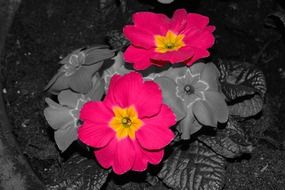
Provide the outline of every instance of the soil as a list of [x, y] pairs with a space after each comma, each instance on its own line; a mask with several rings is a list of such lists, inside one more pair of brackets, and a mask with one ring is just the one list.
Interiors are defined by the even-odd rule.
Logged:
[[238, 189], [279, 190], [285, 189], [285, 95], [285, 57], [284, 26], [269, 27], [268, 15], [284, 8], [275, 0], [260, 0], [240, 1], [234, 0], [182, 1], [177, 0], [173, 5], [146, 4], [147, 0], [135, 1], [128, 1], [127, 10], [123, 13], [116, 3], [112, 3], [104, 9], [100, 9], [98, 1], [84, 0], [64, 0], [60, 1], [54, 0], [39, 1], [35, 0], [25, 0], [21, 4], [9, 33], [1, 63], [4, 85], [3, 91], [10, 120], [13, 127], [13, 131], [21, 148], [37, 174], [45, 183], [51, 182], [58, 172], [61, 163], [68, 157], [68, 153], [60, 154], [53, 140], [53, 131], [48, 125], [43, 116], [45, 105], [44, 99], [48, 94], [42, 90], [60, 66], [57, 62], [74, 49], [90, 45], [104, 43], [107, 32], [116, 29], [121, 30], [123, 25], [129, 21], [131, 13], [140, 10], [152, 10], [158, 12], [170, 13], [177, 8], [185, 7], [188, 11], [200, 13], [209, 16], [211, 24], [216, 26], [215, 36], [217, 41], [211, 51], [211, 57], [207, 60], [216, 62], [218, 59], [227, 60], [227, 59], [253, 63], [263, 71], [266, 77], [268, 89], [264, 111], [256, 118], [247, 121], [244, 127], [255, 146], [253, 153], [234, 160], [229, 160], [225, 189], [230, 190]]

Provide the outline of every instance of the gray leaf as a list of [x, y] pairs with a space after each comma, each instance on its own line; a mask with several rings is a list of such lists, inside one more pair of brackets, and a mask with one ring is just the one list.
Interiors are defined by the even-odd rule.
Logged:
[[266, 91], [266, 86], [265, 77], [261, 70], [257, 69], [254, 65], [244, 62], [232, 61], [220, 61], [218, 65], [221, 75], [220, 79], [221, 83], [221, 90], [225, 95], [229, 104], [230, 115], [236, 115], [242, 117], [249, 117], [255, 115], [261, 111], [263, 105], [263, 101]]
[[251, 153], [253, 149], [253, 146], [247, 141], [246, 136], [243, 131], [244, 130], [240, 129], [237, 122], [230, 120], [229, 121], [226, 128], [221, 130], [218, 130], [216, 135], [215, 136], [211, 136], [203, 135], [197, 138], [208, 146], [214, 151], [218, 154], [224, 157], [229, 158], [234, 158], [244, 153]]
[[253, 95], [255, 96], [251, 96], [251, 98], [243, 99], [232, 105], [229, 105], [229, 111], [230, 115], [234, 115], [242, 117], [248, 117], [253, 116], [257, 114], [262, 110], [263, 106], [263, 99], [258, 95]]
[[158, 177], [162, 179], [165, 184], [174, 189], [181, 190], [218, 190], [222, 189], [224, 185], [225, 175], [225, 169], [226, 161], [222, 156], [218, 155], [206, 146], [199, 142], [195, 141], [189, 145], [188, 149], [184, 150], [180, 148], [176, 148], [169, 158], [165, 162], [162, 169], [158, 175]]
[[110, 170], [106, 170], [102, 168], [98, 165], [94, 159], [89, 159], [77, 154], [73, 156], [65, 163], [64, 162], [61, 172], [57, 178], [54, 185], [50, 185], [46, 188], [49, 190], [98, 190], [102, 187], [106, 180]]

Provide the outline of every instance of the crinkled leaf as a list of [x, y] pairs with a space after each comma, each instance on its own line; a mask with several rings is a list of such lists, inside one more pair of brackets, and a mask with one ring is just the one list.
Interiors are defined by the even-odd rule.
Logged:
[[105, 182], [109, 173], [109, 170], [106, 170], [100, 167], [94, 159], [89, 159], [81, 156], [81, 155], [75, 154], [77, 155], [72, 156], [68, 161], [64, 163], [61, 169], [59, 176], [57, 176], [53, 185], [50, 185], [46, 188], [49, 190], [67, 190], [65, 189], [72, 190], [99, 190]]
[[279, 27], [283, 27], [283, 29], [284, 31], [285, 25], [285, 13], [284, 8], [283, 10], [274, 12], [268, 15], [266, 19], [265, 20], [265, 24], [270, 27], [275, 28], [282, 30], [282, 28]]
[[262, 97], [264, 97], [266, 90], [265, 76], [264, 75], [261, 70], [257, 69], [255, 66], [250, 64], [246, 62], [230, 61], [220, 61], [218, 65], [218, 67], [221, 73], [221, 77], [220, 80], [222, 84], [222, 90], [223, 92], [229, 100], [233, 100], [237, 98], [238, 97], [242, 97], [247, 95], [258, 94]]
[[260, 112], [262, 109], [264, 101], [260, 96], [256, 94], [256, 95], [253, 96], [243, 100], [243, 99], [232, 105], [229, 105], [229, 113], [232, 115], [234, 115], [242, 117], [248, 117], [253, 116]]
[[218, 154], [224, 157], [229, 158], [234, 158], [243, 154], [244, 153], [251, 153], [253, 149], [253, 147], [248, 141], [242, 129], [241, 130], [238, 124], [238, 123], [232, 120], [229, 120], [225, 129], [219, 130], [217, 132], [214, 136], [202, 135], [197, 138], [208, 146], [214, 151]]
[[122, 49], [128, 46], [131, 43], [124, 37], [124, 33], [123, 35], [122, 31], [116, 30], [112, 30], [107, 33], [107, 40], [111, 47], [115, 49]]
[[266, 91], [266, 86], [265, 79], [264, 75], [261, 70], [257, 69], [255, 66], [245, 62], [245, 63], [234, 61], [228, 61], [222, 62], [221, 60], [218, 65], [221, 75], [220, 79], [222, 92], [224, 93], [230, 106], [230, 114], [239, 116], [244, 117], [249, 117], [254, 115], [261, 111], [263, 104], [263, 99], [265, 95]]
[[164, 163], [163, 167], [159, 173], [157, 177], [161, 178], [166, 185], [174, 189], [181, 190], [217, 190], [222, 189], [224, 185], [225, 173], [225, 169], [226, 161], [222, 156], [218, 155], [209, 148], [201, 143], [196, 141], [189, 145], [188, 149], [184, 150], [178, 147], [174, 151], [170, 156]]

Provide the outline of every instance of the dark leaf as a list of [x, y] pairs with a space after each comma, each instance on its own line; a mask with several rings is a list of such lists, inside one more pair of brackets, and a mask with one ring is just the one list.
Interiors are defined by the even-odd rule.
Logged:
[[284, 10], [282, 11], [277, 11], [272, 13], [268, 15], [265, 21], [265, 24], [270, 27], [275, 28], [283, 27], [281, 28], [281, 32], [282, 30], [284, 33], [285, 26], [285, 12]]
[[229, 113], [232, 115], [234, 115], [242, 117], [246, 117], [253, 116], [260, 112], [262, 109], [264, 100], [258, 95], [256, 94], [250, 98], [244, 99], [246, 100], [241, 101], [229, 106]]
[[113, 49], [123, 49], [129, 45], [129, 41], [125, 38], [122, 32], [117, 30], [113, 30], [107, 33], [107, 38], [108, 42]]
[[229, 61], [219, 61], [218, 67], [221, 73], [220, 82], [221, 80], [221, 90], [225, 95], [230, 106], [230, 114], [245, 117], [253, 116], [254, 115], [261, 111], [263, 105], [263, 101], [266, 91], [266, 86], [265, 79], [264, 75], [261, 70], [257, 69], [255, 66], [245, 62]]
[[253, 149], [252, 145], [247, 141], [246, 136], [243, 131], [238, 125], [238, 123], [232, 120], [228, 121], [226, 129], [218, 130], [216, 135], [212, 136], [202, 135], [197, 138], [208, 146], [214, 151], [218, 154], [224, 157], [229, 158], [234, 158], [244, 153], [251, 153]]
[[74, 190], [99, 190], [105, 182], [109, 173], [109, 170], [106, 170], [100, 167], [94, 159], [89, 159], [77, 154], [73, 156], [66, 162], [63, 165], [61, 172], [56, 180], [55, 185], [51, 185], [46, 188], [49, 190], [67, 190], [65, 189]]
[[174, 189], [181, 190], [217, 190], [222, 189], [224, 185], [225, 175], [225, 169], [226, 161], [222, 156], [218, 155], [206, 146], [199, 142], [195, 141], [188, 146], [190, 147], [186, 150], [177, 147], [167, 160], [165, 162], [162, 169], [158, 175], [159, 179], [160, 177], [166, 185]]

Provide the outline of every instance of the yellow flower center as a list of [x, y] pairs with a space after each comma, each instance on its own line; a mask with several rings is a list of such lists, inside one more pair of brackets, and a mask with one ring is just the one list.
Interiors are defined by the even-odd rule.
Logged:
[[136, 110], [134, 106], [130, 106], [126, 108], [122, 108], [118, 106], [114, 106], [112, 110], [113, 110], [114, 116], [109, 123], [109, 125], [116, 133], [116, 135], [119, 140], [123, 139], [127, 137], [130, 137], [131, 139], [135, 139], [135, 134], [138, 129], [143, 125], [143, 123], [138, 117], [137, 111]]
[[184, 42], [183, 41], [184, 35], [182, 34], [177, 35], [171, 31], [168, 31], [165, 36], [157, 35], [154, 36], [156, 48], [155, 51], [161, 53], [165, 53], [169, 51], [176, 51], [180, 49], [180, 48], [185, 46]]

